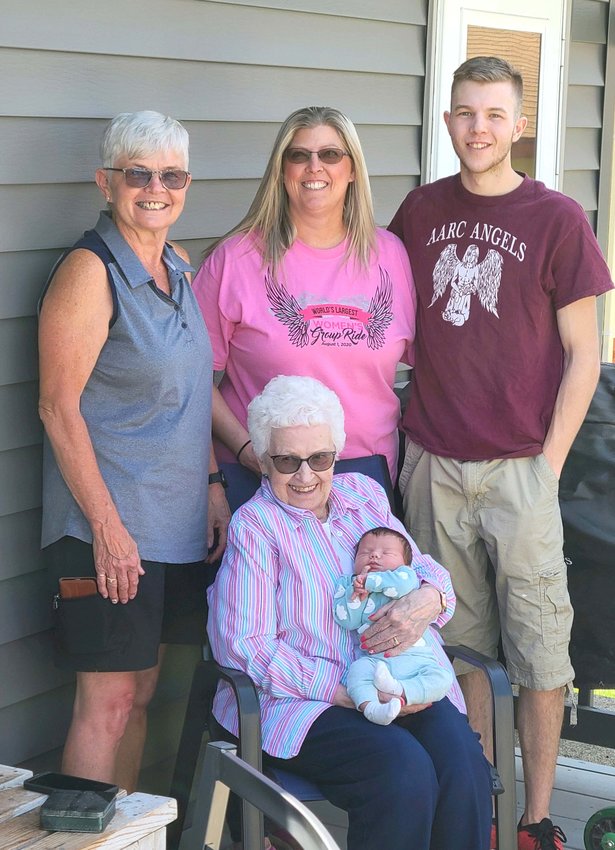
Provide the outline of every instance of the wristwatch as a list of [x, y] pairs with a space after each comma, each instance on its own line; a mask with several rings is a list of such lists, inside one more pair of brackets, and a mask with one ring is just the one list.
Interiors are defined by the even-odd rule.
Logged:
[[211, 485], [215, 483], [220, 483], [225, 489], [228, 487], [228, 483], [223, 471], [221, 470], [216, 471], [218, 472], [210, 473], [208, 479], [208, 484]]
[[447, 598], [445, 592], [436, 588], [435, 588], [438, 592], [440, 597], [441, 609], [440, 614], [446, 613], [447, 609]]

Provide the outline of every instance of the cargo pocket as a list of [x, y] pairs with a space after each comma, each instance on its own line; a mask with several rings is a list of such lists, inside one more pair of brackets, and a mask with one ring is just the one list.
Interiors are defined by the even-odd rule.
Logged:
[[572, 621], [572, 608], [568, 592], [565, 566], [560, 558], [551, 564], [542, 566], [539, 570], [539, 586], [542, 642], [545, 648], [551, 652], [568, 643]]
[[550, 492], [555, 495], [558, 493], [559, 487], [559, 480], [556, 474], [551, 467], [543, 453], [535, 456], [534, 463], [537, 475]]
[[122, 650], [127, 645], [129, 624], [124, 612], [116, 611], [114, 605], [97, 593], [91, 596], [63, 599], [54, 596], [56, 634], [56, 638], [60, 647], [69, 654], [88, 654]]

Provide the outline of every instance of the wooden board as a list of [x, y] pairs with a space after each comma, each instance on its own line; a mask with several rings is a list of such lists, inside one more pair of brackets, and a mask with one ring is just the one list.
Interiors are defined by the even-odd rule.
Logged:
[[[40, 829], [38, 806], [44, 797], [20, 789], [14, 793], [11, 801], [15, 810], [15, 817], [0, 824], [0, 847], [5, 850], [80, 850], [120, 850], [131, 847], [139, 842], [139, 850], [157, 850], [164, 847], [164, 836], [166, 825], [175, 819], [177, 812], [176, 800], [164, 797], [136, 793], [118, 800], [116, 813], [104, 832], [99, 834], [63, 832], [51, 832]], [[18, 814], [33, 802], [33, 797], [39, 797], [34, 801], [35, 809]], [[0, 794], [9, 794], [8, 789]]]
[[4, 765], [0, 765], [0, 789], [11, 787], [16, 785], [21, 786], [24, 780], [32, 776], [32, 772], [28, 770], [16, 768]]

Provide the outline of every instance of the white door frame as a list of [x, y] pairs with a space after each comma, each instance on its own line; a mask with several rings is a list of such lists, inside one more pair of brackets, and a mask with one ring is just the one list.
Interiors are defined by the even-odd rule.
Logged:
[[450, 106], [450, 89], [453, 72], [466, 57], [466, 33], [468, 25], [536, 32], [541, 34], [541, 64], [539, 78], [538, 120], [536, 134], [536, 177], [552, 188], [558, 187], [563, 91], [564, 28], [567, 0], [497, 0], [498, 12], [493, 12], [494, 0], [432, 0], [435, 41], [432, 55], [433, 93], [432, 125], [426, 137], [429, 141], [424, 173], [428, 182], [459, 171], [459, 163], [451, 145], [442, 116]]

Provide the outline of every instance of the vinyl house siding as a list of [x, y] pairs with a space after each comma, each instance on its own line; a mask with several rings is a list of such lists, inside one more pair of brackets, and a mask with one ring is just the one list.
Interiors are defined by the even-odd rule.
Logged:
[[[426, 46], [438, 35], [428, 31], [429, 0], [161, 0], [106, 0], [55, 0], [51, 15], [48, 0], [2, 1], [0, 121], [0, 481], [0, 763], [56, 767], [68, 724], [73, 695], [72, 677], [54, 669], [51, 658], [49, 597], [39, 555], [41, 435], [37, 412], [36, 300], [50, 267], [60, 252], [95, 222], [102, 200], [93, 182], [98, 142], [105, 123], [117, 112], [151, 108], [180, 118], [190, 132], [192, 184], [185, 209], [172, 236], [184, 244], [197, 266], [202, 249], [239, 219], [253, 196], [280, 122], [294, 109], [311, 104], [332, 104], [347, 113], [358, 127], [371, 175], [378, 221], [386, 225], [406, 192], [420, 181]], [[610, 201], [610, 179], [613, 85], [605, 93], [609, 22], [614, 16], [612, 0], [573, 0], [569, 25], [563, 189], [583, 203], [595, 227], [607, 218]], [[142, 787], [164, 793], [183, 715], [183, 703], [198, 647], [172, 647], [152, 710]]]
[[[0, 763], [56, 767], [69, 722], [73, 695], [72, 677], [53, 668], [51, 650], [49, 596], [39, 554], [41, 429], [37, 414], [36, 300], [48, 272], [58, 254], [95, 223], [102, 200], [93, 182], [99, 137], [106, 122], [117, 112], [149, 108], [173, 115], [184, 123], [190, 133], [192, 182], [186, 208], [172, 235], [186, 247], [196, 265], [204, 247], [238, 220], [253, 196], [280, 122], [294, 109], [310, 104], [331, 104], [344, 110], [358, 126], [371, 174], [378, 220], [386, 225], [405, 193], [419, 182], [422, 104], [427, 18], [427, 0], [272, 0], [265, 2], [186, 0], [106, 0], [55, 0], [51, 16], [47, 0], [25, 0], [21, 3], [1, 2], [0, 59], [3, 80], [0, 99], [0, 377]], [[183, 704], [198, 647], [171, 647], [152, 711], [142, 779], [143, 788], [165, 792], [183, 714]]]

